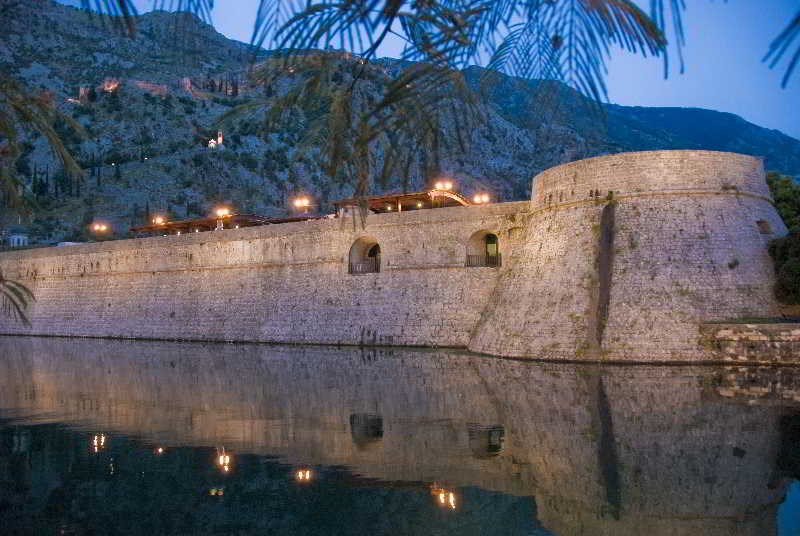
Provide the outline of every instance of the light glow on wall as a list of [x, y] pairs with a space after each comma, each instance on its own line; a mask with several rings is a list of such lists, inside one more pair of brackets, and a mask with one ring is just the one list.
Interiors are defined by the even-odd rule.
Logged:
[[437, 190], [450, 190], [452, 189], [454, 185], [452, 181], [448, 180], [444, 181], [439, 181], [435, 183], [434, 188]]

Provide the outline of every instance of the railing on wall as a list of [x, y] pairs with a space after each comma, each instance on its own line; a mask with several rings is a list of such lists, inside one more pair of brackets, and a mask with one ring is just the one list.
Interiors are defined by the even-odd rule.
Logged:
[[358, 261], [350, 261], [349, 266], [349, 273], [357, 275], [360, 274], [376, 273], [380, 272], [380, 257], [371, 257]]
[[482, 254], [475, 255], [467, 254], [465, 266], [468, 267], [500, 267], [502, 264], [502, 259], [501, 254], [492, 255]]

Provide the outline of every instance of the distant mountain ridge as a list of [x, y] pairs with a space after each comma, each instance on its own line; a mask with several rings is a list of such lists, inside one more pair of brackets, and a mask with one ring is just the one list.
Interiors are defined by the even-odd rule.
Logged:
[[[38, 240], [80, 239], [85, 233], [86, 223], [96, 218], [108, 219], [119, 232], [157, 212], [178, 218], [205, 214], [214, 203], [225, 202], [244, 212], [283, 215], [294, 192], [309, 192], [324, 212], [332, 200], [352, 194], [352, 182], [327, 177], [319, 149], [299, 146], [308, 119], [319, 110], [291, 109], [293, 120], [282, 132], [265, 132], [258, 112], [225, 128], [225, 151], [210, 151], [205, 143], [216, 131], [216, 120], [233, 106], [264, 95], [263, 89], [249, 85], [245, 79], [250, 57], [247, 45], [226, 38], [191, 15], [161, 12], [148, 13], [139, 17], [137, 39], [128, 39], [100, 26], [98, 17], [48, 0], [7, 0], [0, 5], [0, 17], [6, 36], [0, 43], [0, 70], [22, 79], [34, 90], [52, 90], [60, 108], [84, 125], [90, 138], [82, 141], [62, 128], [68, 144], [89, 173], [83, 184], [68, 186], [43, 139], [30, 139], [19, 169], [41, 205], [29, 224]], [[612, 105], [594, 106], [574, 90], [555, 82], [523, 80], [492, 73], [486, 86], [486, 71], [472, 67], [464, 74], [485, 105], [488, 121], [474, 130], [468, 152], [444, 151], [440, 171], [455, 178], [464, 191], [488, 190], [499, 201], [527, 198], [532, 175], [553, 165], [595, 155], [625, 151], [661, 149], [702, 149], [739, 152], [765, 157], [766, 168], [800, 176], [800, 141], [774, 130], [764, 129], [731, 114], [692, 108], [647, 108]], [[412, 169], [408, 177], [392, 177], [387, 184], [374, 184], [375, 192], [420, 187], [427, 179], [423, 169]], [[98, 88], [108, 78], [122, 81], [120, 90], [113, 93], [98, 92], [96, 101], [77, 103], [80, 88]], [[388, 73], [401, 67], [399, 61], [385, 59], [371, 63]], [[354, 61], [341, 54], [342, 73]], [[236, 84], [236, 96], [221, 86]], [[369, 88], [379, 96], [380, 87]]]

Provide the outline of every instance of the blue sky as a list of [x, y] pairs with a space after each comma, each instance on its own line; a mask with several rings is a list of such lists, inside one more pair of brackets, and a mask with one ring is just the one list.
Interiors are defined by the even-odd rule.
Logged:
[[[800, 7], [800, 0], [687, 0], [688, 8], [685, 18], [685, 30], [687, 35], [686, 72], [681, 75], [675, 70], [665, 81], [661, 60], [644, 58], [617, 51], [612, 54], [607, 81], [610, 101], [619, 104], [637, 106], [667, 106], [700, 107], [735, 113], [758, 125], [779, 130], [800, 140], [800, 68], [786, 89], [780, 89], [782, 69], [771, 70], [761, 61], [771, 41], [787, 24]], [[231, 38], [249, 43], [258, 0], [239, 0], [235, 2], [218, 0], [212, 15], [216, 29]], [[396, 44], [391, 43], [380, 51], [385, 56], [395, 56], [400, 51]], [[153, 0], [134, 0], [140, 11], [147, 11]], [[645, 8], [649, 1], [639, 0]], [[63, 3], [77, 4], [74, 0]]]

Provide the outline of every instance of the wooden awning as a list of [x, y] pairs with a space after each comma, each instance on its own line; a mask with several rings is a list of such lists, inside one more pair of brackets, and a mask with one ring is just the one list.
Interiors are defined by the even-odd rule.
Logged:
[[301, 216], [282, 218], [272, 218], [249, 214], [232, 214], [222, 217], [212, 217], [171, 221], [166, 221], [162, 223], [131, 227], [129, 232], [137, 234], [172, 234], [211, 231], [217, 229], [217, 220], [222, 220], [223, 228], [228, 229], [285, 223], [311, 220], [320, 218], [320, 216]]
[[450, 190], [431, 189], [417, 192], [388, 194], [377, 196], [366, 197], [362, 199], [356, 198], [343, 199], [333, 203], [337, 210], [360, 206], [362, 202], [366, 203], [369, 210], [378, 213], [392, 212], [458, 206], [469, 206], [473, 204], [461, 195]]

